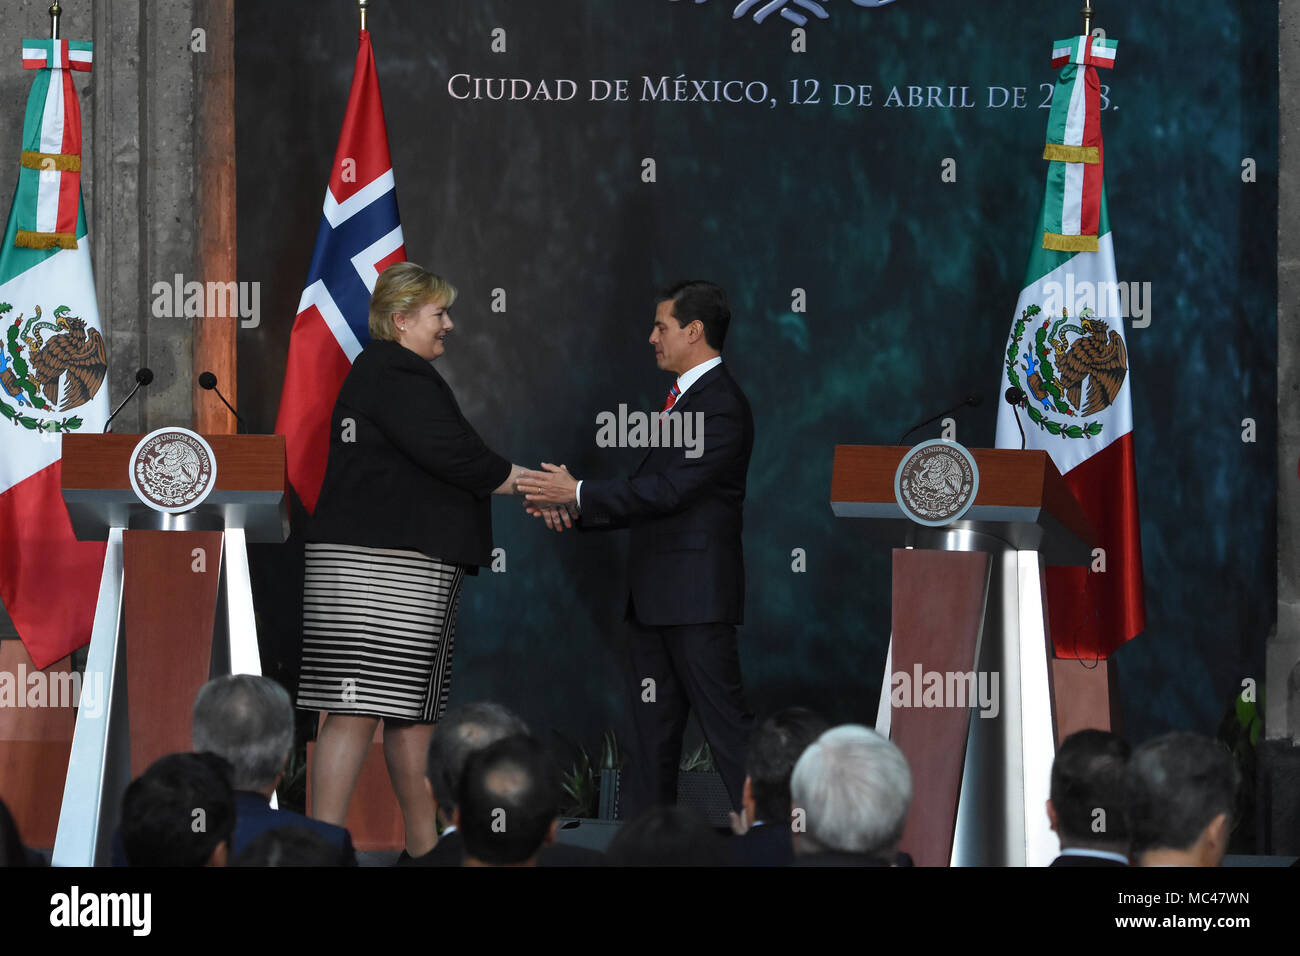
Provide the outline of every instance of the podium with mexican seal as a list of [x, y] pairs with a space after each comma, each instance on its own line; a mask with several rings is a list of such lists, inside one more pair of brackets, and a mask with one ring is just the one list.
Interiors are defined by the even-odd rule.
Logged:
[[830, 504], [836, 517], [852, 518], [871, 544], [892, 546], [891, 636], [875, 728], [902, 749], [913, 772], [914, 796], [901, 846], [921, 865], [1046, 865], [1057, 847], [1045, 811], [1061, 713], [1076, 702], [1053, 697], [1053, 663], [1043, 573], [1045, 565], [1088, 565], [1096, 533], [1046, 452], [966, 448], [940, 439], [914, 446], [836, 446]]
[[283, 436], [200, 435], [179, 427], [160, 429], [148, 435], [68, 435], [63, 444], [62, 493], [77, 538], [108, 542], [85, 671], [102, 679], [106, 704], [95, 713], [79, 709], [52, 858], [57, 867], [106, 864], [126, 785], [162, 755], [191, 750], [191, 715], [195, 693], [213, 675], [261, 672], [246, 548], [247, 543], [282, 543], [289, 533]]

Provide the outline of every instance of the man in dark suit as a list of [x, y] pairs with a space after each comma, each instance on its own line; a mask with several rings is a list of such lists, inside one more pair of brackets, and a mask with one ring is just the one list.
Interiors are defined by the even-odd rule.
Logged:
[[328, 840], [335, 849], [338, 865], [353, 866], [358, 865], [349, 830], [290, 811], [270, 807], [270, 799], [279, 783], [294, 740], [292, 707], [287, 692], [271, 679], [252, 675], [231, 675], [210, 680], [196, 695], [192, 725], [192, 742], [196, 752], [217, 754], [231, 765], [236, 814], [236, 821], [231, 846], [232, 855], [238, 855], [266, 831], [288, 826], [304, 828]]
[[1062, 852], [1050, 865], [1054, 867], [1123, 867], [1128, 865], [1127, 855], [1129, 836], [1123, 809], [1126, 766], [1130, 756], [1130, 746], [1116, 734], [1089, 728], [1072, 734], [1063, 741], [1053, 763], [1047, 812], [1052, 829], [1058, 834]]
[[794, 862], [790, 780], [795, 765], [806, 748], [830, 727], [817, 713], [805, 708], [793, 707], [778, 712], [763, 721], [751, 738], [747, 753], [742, 815], [733, 818], [733, 829], [737, 834], [731, 842], [734, 864], [741, 866], [791, 866]]
[[581, 529], [629, 528], [629, 668], [627, 676], [635, 740], [624, 799], [624, 815], [630, 819], [652, 804], [674, 804], [682, 741], [690, 709], [694, 710], [736, 812], [741, 810], [745, 744], [755, 721], [744, 700], [735, 626], [743, 622], [744, 586], [742, 513], [755, 429], [748, 399], [722, 362], [721, 353], [731, 316], [724, 291], [710, 282], [687, 280], [661, 293], [650, 338], [659, 368], [676, 376], [657, 424], [662, 441], [654, 442], [635, 473], [629, 478], [578, 481], [562, 466], [544, 464], [545, 472], [524, 471], [517, 482], [534, 509], [547, 504], [577, 507]]
[[[476, 702], [448, 711], [438, 723], [432, 736], [427, 757], [427, 784], [435, 805], [437, 819], [443, 829], [436, 845], [430, 852], [414, 858], [405, 855], [397, 861], [396, 866], [460, 867], [465, 859], [464, 835], [455, 823], [464, 772], [471, 756], [508, 737], [528, 735], [529, 731], [524, 721], [502, 705], [491, 702]], [[538, 865], [545, 867], [596, 866], [604, 864], [604, 854], [581, 847], [558, 843], [546, 843], [538, 857]]]

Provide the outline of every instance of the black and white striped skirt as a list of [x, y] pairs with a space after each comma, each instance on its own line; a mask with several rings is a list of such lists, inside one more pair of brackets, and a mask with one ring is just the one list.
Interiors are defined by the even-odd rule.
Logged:
[[425, 723], [438, 721], [445, 710], [449, 694], [456, 616], [464, 567], [435, 560], [415, 551], [378, 549], [349, 545], [307, 543], [305, 560], [303, 646], [297, 706], [326, 712], [384, 717]]

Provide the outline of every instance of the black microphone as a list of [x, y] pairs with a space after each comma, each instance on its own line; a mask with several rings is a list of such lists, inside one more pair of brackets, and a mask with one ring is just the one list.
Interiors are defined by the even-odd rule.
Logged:
[[982, 404], [982, 396], [978, 394], [972, 394], [957, 404], [913, 426], [903, 433], [895, 444], [900, 446], [908, 435], [925, 426], [946, 416], [963, 407], [976, 407]]
[[1025, 450], [1026, 442], [1026, 438], [1019, 415], [1020, 408], [1027, 400], [1027, 395], [1022, 389], [1016, 386], [1011, 386], [1004, 392], [1004, 398], [1008, 404], [1013, 405], [1015, 419], [1022, 439], [1021, 450]]
[[154, 373], [148, 367], [142, 367], [137, 372], [135, 378], [136, 384], [126, 397], [111, 414], [105, 423], [103, 433], [109, 433], [111, 422], [142, 386], [148, 386], [154, 379]]
[[211, 371], [203, 371], [198, 378], [198, 383], [202, 389], [213, 391], [222, 402], [231, 412], [240, 424], [247, 426], [243, 419], [224, 397], [221, 392], [217, 389], [217, 377]]

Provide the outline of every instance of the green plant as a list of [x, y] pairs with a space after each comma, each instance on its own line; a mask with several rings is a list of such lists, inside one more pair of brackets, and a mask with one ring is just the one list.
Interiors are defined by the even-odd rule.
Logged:
[[712, 754], [707, 741], [701, 741], [700, 745], [692, 752], [683, 754], [679, 767], [680, 772], [715, 772], [716, 768]]

